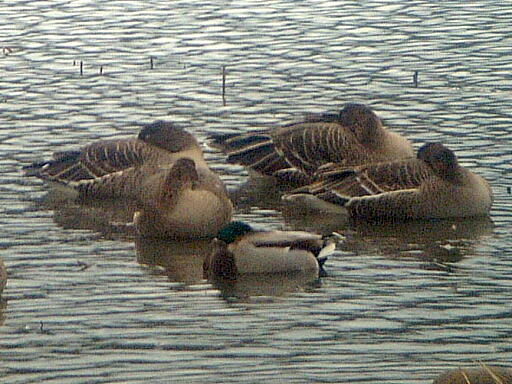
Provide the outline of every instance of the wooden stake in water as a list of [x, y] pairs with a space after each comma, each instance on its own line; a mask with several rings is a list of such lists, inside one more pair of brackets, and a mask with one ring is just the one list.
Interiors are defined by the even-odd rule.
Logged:
[[222, 67], [222, 94], [223, 106], [226, 106], [225, 92], [226, 82], [226, 67], [224, 64]]
[[150, 57], [150, 69], [153, 69], [154, 67], [153, 57]]
[[414, 86], [417, 88], [418, 86], [418, 71], [415, 71], [413, 77]]
[[103, 66], [100, 66], [99, 74], [102, 75], [103, 73]]
[[83, 73], [83, 61], [80, 61], [80, 74], [82, 77]]

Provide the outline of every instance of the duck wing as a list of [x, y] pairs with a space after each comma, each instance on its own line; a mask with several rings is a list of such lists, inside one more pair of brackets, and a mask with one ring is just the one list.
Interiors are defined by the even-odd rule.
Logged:
[[250, 235], [248, 239], [253, 246], [257, 248], [279, 248], [286, 249], [290, 251], [299, 250], [310, 252], [317, 257], [321, 256], [323, 261], [334, 249], [336, 241], [331, 237], [324, 237], [320, 235], [302, 231], [272, 231], [268, 232], [256, 232]]

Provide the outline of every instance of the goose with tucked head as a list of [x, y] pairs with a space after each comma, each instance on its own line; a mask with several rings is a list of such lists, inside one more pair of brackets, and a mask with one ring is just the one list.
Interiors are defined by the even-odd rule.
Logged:
[[368, 106], [360, 104], [348, 104], [337, 114], [323, 114], [309, 118], [305, 121], [278, 127], [274, 129], [238, 134], [226, 134], [213, 136], [213, 145], [228, 154], [228, 162], [240, 164], [258, 173], [292, 185], [303, 185], [311, 182], [315, 172], [324, 164], [335, 163], [345, 166], [351, 166], [383, 161], [388, 161], [413, 157], [414, 153], [411, 143], [402, 136], [384, 128], [380, 119]]
[[459, 165], [455, 153], [440, 143], [429, 143], [422, 146], [418, 152], [416, 159], [380, 163], [356, 167], [326, 166], [318, 174], [319, 181], [308, 186], [300, 188], [285, 196], [284, 200], [305, 202], [311, 206], [317, 206], [326, 209], [342, 206], [352, 218], [367, 219], [401, 220], [483, 216], [488, 215], [493, 201], [492, 190], [485, 179]]
[[136, 226], [140, 235], [147, 237], [166, 237], [181, 238], [214, 237], [220, 229], [231, 220], [232, 204], [228, 197], [225, 186], [217, 174], [210, 170], [204, 159], [201, 148], [193, 135], [169, 122], [160, 121], [143, 127], [137, 138], [98, 141], [90, 144], [77, 151], [60, 152], [55, 154], [53, 160], [33, 164], [25, 167], [27, 174], [36, 176], [73, 191], [75, 199], [84, 200], [127, 199], [135, 201], [140, 208], [135, 217]]
[[99, 178], [117, 172], [121, 172], [130, 168], [149, 164], [155, 166], [171, 164], [180, 158], [189, 158], [195, 161], [198, 167], [208, 168], [203, 156], [202, 149], [193, 135], [171, 122], [157, 121], [143, 127], [136, 138], [101, 140], [90, 143], [79, 149], [59, 152], [54, 153], [52, 160], [37, 162], [24, 167], [26, 174], [30, 176], [36, 176], [48, 181], [64, 184]]

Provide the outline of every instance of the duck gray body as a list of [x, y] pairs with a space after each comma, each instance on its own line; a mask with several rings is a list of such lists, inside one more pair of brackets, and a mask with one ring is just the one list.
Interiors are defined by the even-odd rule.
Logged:
[[335, 242], [333, 238], [326, 239], [320, 235], [301, 231], [256, 231], [246, 224], [236, 221], [231, 223], [220, 232], [212, 244], [213, 248], [211, 253], [204, 262], [204, 277], [217, 276], [233, 279], [239, 274], [260, 273], [313, 272], [318, 275], [327, 257], [335, 248]]

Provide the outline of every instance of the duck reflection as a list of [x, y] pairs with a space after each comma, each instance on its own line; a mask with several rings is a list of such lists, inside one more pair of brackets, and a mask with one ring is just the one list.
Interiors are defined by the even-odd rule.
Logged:
[[236, 280], [232, 280], [217, 278], [212, 278], [209, 280], [215, 288], [219, 290], [222, 297], [228, 300], [244, 301], [248, 301], [255, 297], [275, 297], [284, 296], [291, 293], [310, 291], [320, 286], [320, 280], [317, 273], [313, 271], [301, 271], [303, 272], [283, 273], [274, 273], [270, 274], [264, 273], [260, 273], [242, 274], [237, 276]]
[[203, 263], [206, 256], [211, 249], [210, 240], [180, 241], [173, 241], [161, 239], [138, 238], [135, 241], [136, 256], [138, 263], [162, 267], [165, 271], [170, 281], [179, 282], [186, 284], [196, 284], [203, 281]]

